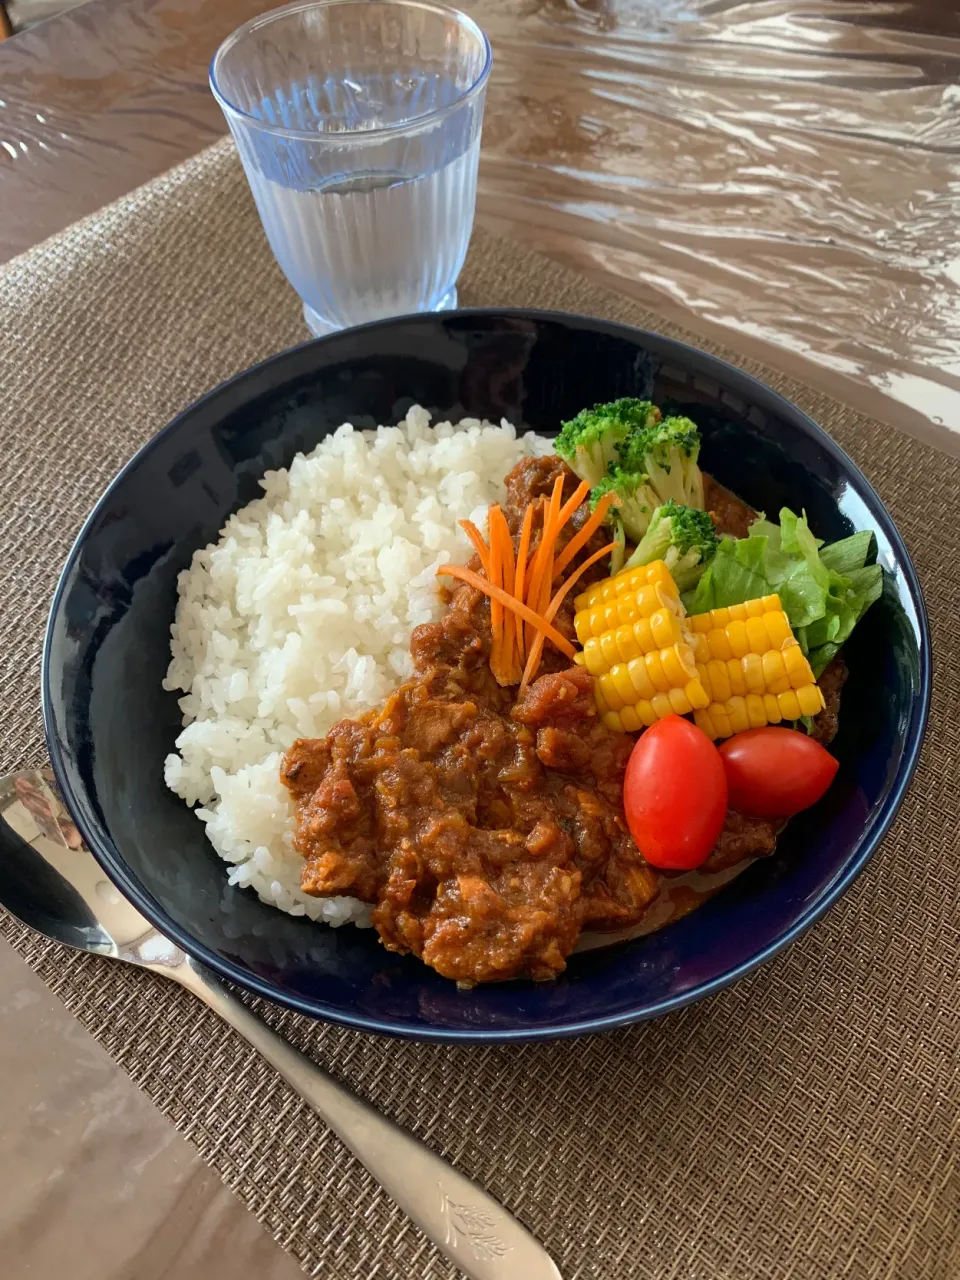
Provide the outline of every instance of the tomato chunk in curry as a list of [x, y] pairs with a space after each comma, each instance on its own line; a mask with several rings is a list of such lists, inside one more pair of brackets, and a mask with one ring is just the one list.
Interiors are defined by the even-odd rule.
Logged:
[[[486, 596], [468, 586], [457, 586], [441, 621], [416, 628], [411, 643], [414, 674], [376, 711], [338, 723], [324, 739], [300, 739], [286, 754], [280, 774], [299, 811], [296, 845], [303, 858], [302, 890], [316, 896], [349, 895], [373, 904], [372, 921], [389, 950], [413, 953], [446, 977], [465, 985], [517, 977], [547, 980], [559, 974], [583, 930], [620, 930], [640, 923], [664, 878], [646, 863], [627, 832], [622, 805], [622, 781], [634, 738], [606, 730], [596, 715], [592, 677], [547, 645], [542, 675], [522, 694], [498, 686], [489, 669], [490, 611]], [[506, 512], [513, 532], [527, 503], [549, 491], [558, 472], [565, 474], [565, 497], [577, 481], [558, 458], [524, 459], [507, 478]], [[707, 866], [719, 869], [773, 850], [777, 827], [732, 813]], [[720, 528], [751, 513], [730, 494], [708, 483], [708, 506], [720, 507]], [[824, 716], [832, 737], [842, 673]], [[572, 604], [556, 617], [555, 626], [572, 638]], [[569, 537], [586, 516], [573, 520]]]

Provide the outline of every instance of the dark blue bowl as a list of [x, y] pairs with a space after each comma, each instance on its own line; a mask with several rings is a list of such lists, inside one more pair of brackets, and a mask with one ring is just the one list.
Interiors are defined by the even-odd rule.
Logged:
[[[930, 635], [917, 578], [902, 540], [878, 497], [851, 460], [802, 412], [756, 380], [711, 357], [664, 337], [595, 320], [549, 313], [476, 311], [400, 319], [354, 329], [289, 350], [229, 381], [189, 408], [145, 446], [112, 483], [84, 527], [70, 555], [54, 599], [44, 651], [43, 708], [49, 750], [66, 802], [104, 871], [158, 927], [194, 956], [247, 989], [308, 1014], [364, 1029], [420, 1038], [482, 1040], [550, 1038], [607, 1029], [672, 1010], [722, 987], [771, 957], [818, 918], [863, 869], [894, 817], [913, 773], [927, 718], [931, 681]], [[453, 420], [466, 415], [510, 420], [552, 435], [561, 421], [588, 403], [634, 394], [678, 405], [702, 424], [704, 466], [758, 509], [805, 508], [815, 531], [829, 541], [860, 527], [873, 529], [886, 575], [884, 597], [868, 614], [846, 650], [851, 670], [835, 747], [842, 768], [826, 800], [790, 824], [777, 851], [692, 915], [649, 937], [572, 957], [566, 974], [551, 984], [511, 983], [462, 992], [414, 959], [388, 954], [372, 931], [328, 928], [284, 915], [226, 883], [226, 868], [206, 842], [202, 826], [162, 782], [162, 764], [180, 728], [176, 697], [162, 691], [178, 575], [197, 548], [216, 538], [228, 514], [257, 495], [257, 480], [349, 419], [358, 427], [395, 422], [415, 401]]]

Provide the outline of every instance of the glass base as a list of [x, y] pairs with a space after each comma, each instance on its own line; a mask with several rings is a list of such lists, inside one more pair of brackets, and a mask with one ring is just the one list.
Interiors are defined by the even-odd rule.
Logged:
[[[320, 337], [341, 330], [346, 327], [338, 323], [330, 321], [320, 315], [304, 302], [303, 307], [303, 314], [307, 326], [313, 336]], [[458, 304], [457, 288], [454, 286], [431, 311], [446, 311], [455, 309]], [[378, 317], [378, 319], [386, 319], [390, 316]]]

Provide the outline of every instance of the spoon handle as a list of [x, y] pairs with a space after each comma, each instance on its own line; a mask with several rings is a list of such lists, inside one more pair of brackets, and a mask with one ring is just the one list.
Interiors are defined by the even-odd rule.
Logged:
[[267, 1026], [209, 970], [191, 959], [171, 973], [252, 1044], [352, 1151], [388, 1193], [432, 1241], [471, 1280], [561, 1280], [560, 1273], [542, 1246], [501, 1204], [413, 1136], [353, 1094]]

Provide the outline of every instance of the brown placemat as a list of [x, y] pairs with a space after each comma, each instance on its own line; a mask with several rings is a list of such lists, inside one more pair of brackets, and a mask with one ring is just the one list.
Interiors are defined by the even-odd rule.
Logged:
[[[939, 671], [924, 761], [895, 828], [867, 872], [830, 915], [776, 961], [724, 993], [676, 1015], [607, 1037], [537, 1046], [445, 1047], [382, 1041], [257, 1005], [274, 1026], [398, 1121], [412, 1128], [504, 1200], [551, 1250], [567, 1280], [713, 1280], [953, 1277], [960, 1275], [960, 937], [958, 761], [960, 757], [960, 659], [956, 601], [960, 592], [959, 463], [755, 365], [753, 370], [803, 406], [849, 449], [885, 497], [914, 555], [930, 605]], [[4, 381], [0, 516], [4, 770], [44, 761], [37, 689], [41, 630], [59, 566], [83, 517], [118, 466], [180, 407], [237, 369], [304, 337], [297, 302], [274, 266], [230, 148], [220, 145], [10, 264], [0, 275], [0, 327]], [[311, 1274], [334, 1280], [438, 1280], [455, 1274], [324, 1127], [250, 1050], [191, 997], [151, 976], [45, 944], [2, 915], [0, 929]], [[463, 304], [533, 305], [593, 313], [679, 334], [633, 303], [478, 231], [462, 281]]]

